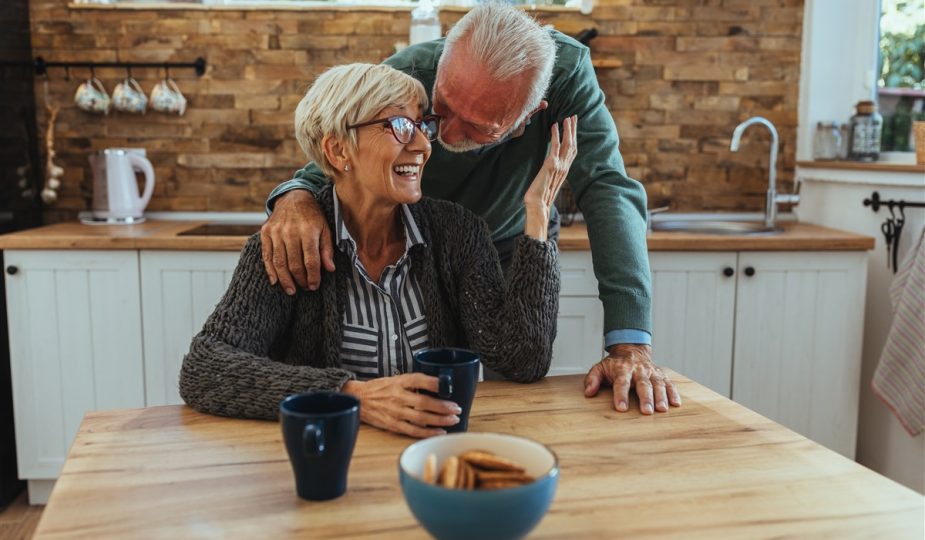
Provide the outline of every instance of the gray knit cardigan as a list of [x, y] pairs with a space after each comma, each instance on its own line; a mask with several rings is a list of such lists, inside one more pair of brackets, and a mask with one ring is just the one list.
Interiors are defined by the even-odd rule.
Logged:
[[[335, 249], [335, 273], [324, 272], [318, 291], [299, 290], [293, 297], [285, 294], [279, 285], [270, 286], [261, 258], [260, 234], [251, 237], [243, 249], [229, 288], [193, 341], [180, 371], [179, 390], [187, 404], [199, 411], [223, 416], [276, 419], [280, 401], [288, 395], [313, 390], [338, 391], [354, 374], [342, 368], [339, 358], [351, 260]], [[413, 271], [419, 280], [428, 327], [429, 345], [469, 348], [478, 352], [484, 365], [513, 381], [526, 383], [542, 379], [549, 369], [555, 335], [560, 285], [556, 244], [524, 237], [520, 239], [506, 280], [484, 221], [455, 203], [425, 198], [409, 207], [427, 244], [413, 246], [409, 252]], [[328, 187], [317, 198], [333, 228], [333, 195]]]

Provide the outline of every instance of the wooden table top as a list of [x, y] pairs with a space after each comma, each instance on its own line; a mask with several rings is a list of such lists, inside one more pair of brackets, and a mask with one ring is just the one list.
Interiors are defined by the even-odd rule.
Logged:
[[[675, 373], [684, 401], [682, 408], [654, 416], [613, 412], [609, 390], [590, 400], [582, 397], [580, 376], [551, 377], [530, 386], [496, 381], [480, 383], [469, 430], [510, 433], [529, 437], [549, 445], [560, 458], [561, 478], [550, 512], [532, 533], [531, 538], [806, 537], [923, 538], [923, 497]], [[365, 426], [361, 428], [350, 471], [347, 494], [327, 503], [301, 501], [296, 494], [278, 423], [224, 418], [200, 414], [183, 405], [96, 412], [86, 416], [39, 524], [35, 538], [286, 538], [290, 537], [427, 538], [404, 502], [398, 481], [397, 458], [413, 440]]]
[[[129, 249], [216, 251], [239, 251], [246, 241], [248, 236], [177, 236], [182, 232], [207, 223], [202, 221], [164, 221], [151, 220], [137, 225], [85, 225], [78, 223], [60, 223], [0, 236], [0, 249]], [[833, 251], [868, 250], [874, 248], [874, 238], [806, 223], [782, 222], [783, 233], [772, 235], [720, 235], [673, 232], [651, 232], [647, 238], [649, 251]], [[579, 223], [561, 229], [559, 246], [562, 251], [589, 250], [590, 246], [586, 225]], [[255, 232], [260, 226], [253, 225]]]

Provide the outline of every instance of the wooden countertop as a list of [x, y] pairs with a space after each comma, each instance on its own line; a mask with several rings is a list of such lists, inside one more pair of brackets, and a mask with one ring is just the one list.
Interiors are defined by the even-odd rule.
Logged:
[[[78, 223], [62, 223], [0, 236], [0, 249], [131, 249], [217, 251], [239, 251], [245, 242], [247, 236], [176, 236], [181, 232], [208, 223], [200, 221], [149, 221], [138, 225], [85, 225]], [[835, 251], [868, 250], [874, 247], [874, 238], [805, 223], [784, 223], [784, 232], [776, 235], [746, 236], [717, 235], [670, 232], [655, 232], [648, 234], [649, 251]], [[563, 250], [589, 250], [590, 246], [585, 223], [561, 228], [559, 247]], [[254, 232], [260, 227], [254, 224]]]
[[[479, 385], [469, 430], [503, 432], [529, 437], [551, 446], [561, 460], [560, 484], [550, 511], [530, 536], [537, 538], [743, 538], [796, 537], [923, 538], [922, 496], [679, 375], [673, 374], [685, 401], [682, 408], [654, 416], [613, 412], [610, 390], [590, 400], [582, 397], [581, 376], [551, 377], [530, 386], [492, 380]], [[360, 431], [349, 474], [347, 494], [323, 503], [301, 501], [295, 494], [293, 477], [277, 423], [202, 415], [183, 405], [140, 409], [93, 412], [86, 415], [33, 538], [295, 538], [300, 537], [427, 538], [403, 501], [396, 466], [399, 454], [413, 440], [363, 425]]]

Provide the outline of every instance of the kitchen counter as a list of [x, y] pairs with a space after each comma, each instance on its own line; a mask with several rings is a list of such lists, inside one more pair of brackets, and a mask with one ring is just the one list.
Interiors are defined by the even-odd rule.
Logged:
[[[136, 249], [210, 251], [239, 251], [248, 237], [242, 234], [225, 236], [177, 236], [182, 232], [209, 223], [204, 221], [166, 221], [151, 220], [137, 225], [85, 225], [78, 223], [62, 223], [0, 236], [0, 249], [41, 249], [128, 250]], [[647, 237], [649, 251], [859, 251], [873, 249], [874, 238], [805, 223], [781, 222], [784, 232], [771, 235], [719, 235], [672, 232], [652, 232]], [[591, 249], [585, 224], [576, 224], [561, 229], [559, 247], [565, 251], [577, 251]], [[253, 225], [253, 230], [258, 231], [259, 225]]]
[[[530, 386], [493, 380], [479, 384], [469, 430], [512, 433], [545, 443], [558, 455], [561, 473], [558, 489], [548, 514], [530, 536], [540, 538], [734, 538], [807, 537], [923, 538], [922, 496], [678, 374], [671, 374], [684, 399], [683, 407], [651, 416], [640, 415], [634, 400], [628, 413], [615, 413], [609, 389], [592, 399], [582, 397], [582, 376], [549, 377]], [[248, 538], [363, 537], [412, 539], [428, 537], [412, 516], [401, 494], [396, 464], [399, 455], [414, 440], [363, 425], [352, 457], [347, 494], [330, 502], [306, 502], [296, 497], [292, 473], [277, 422], [232, 419], [201, 414], [184, 405], [91, 412], [86, 415], [33, 538]]]

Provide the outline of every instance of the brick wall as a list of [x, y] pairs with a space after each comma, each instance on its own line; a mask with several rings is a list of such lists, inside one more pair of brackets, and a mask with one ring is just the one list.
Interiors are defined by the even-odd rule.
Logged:
[[[45, 212], [48, 220], [69, 219], [88, 205], [90, 173], [87, 154], [111, 146], [145, 146], [159, 178], [150, 210], [260, 210], [268, 192], [304, 163], [290, 127], [294, 108], [311, 79], [330, 65], [354, 61], [379, 62], [390, 54], [396, 42], [407, 40], [409, 13], [384, 11], [134, 10], [69, 9], [65, 0], [31, 0], [33, 52], [50, 60], [189, 61], [200, 55], [210, 62], [206, 76], [197, 78], [191, 69], [171, 72], [190, 101], [186, 115], [178, 118], [152, 112], [142, 117], [116, 113], [104, 118], [87, 115], [72, 105], [73, 92], [89, 71], [73, 69], [68, 82], [62, 69], [51, 71], [51, 98], [65, 105], [59, 117], [59, 159], [67, 168], [58, 203]], [[736, 123], [756, 114], [770, 118], [779, 128], [782, 141], [780, 178], [786, 190], [793, 176], [803, 0], [599, 0], [591, 16], [569, 13], [537, 13], [538, 18], [571, 35], [594, 25], [601, 33], [592, 45], [593, 59], [620, 59], [623, 67], [599, 70], [599, 79], [621, 135], [621, 148], [630, 175], [645, 183], [651, 206], [669, 204], [678, 209], [762, 210], [766, 185], [769, 137], [755, 129], [738, 154], [728, 152], [729, 138]], [[133, 72], [148, 93], [164, 70], [149, 69]], [[97, 73], [110, 93], [125, 71], [101, 68]], [[460, 17], [460, 13], [442, 13], [445, 30]]]

